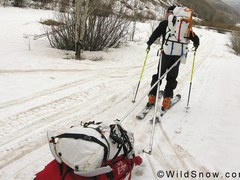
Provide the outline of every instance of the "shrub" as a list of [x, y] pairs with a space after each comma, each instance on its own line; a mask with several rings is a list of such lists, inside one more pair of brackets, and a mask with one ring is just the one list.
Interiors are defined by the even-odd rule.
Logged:
[[[87, 18], [85, 31], [83, 40], [81, 43], [81, 49], [85, 50], [96, 51], [102, 50], [107, 47], [118, 47], [124, 38], [128, 33], [128, 28], [130, 24], [130, 20], [127, 19], [128, 15], [124, 6], [120, 4], [116, 5], [115, 3], [107, 3], [105, 0], [103, 4], [96, 0], [97, 1], [90, 1], [92, 4], [89, 6], [91, 10]], [[56, 20], [49, 20], [44, 23], [46, 24], [50, 24], [50, 26], [46, 26], [45, 29], [51, 46], [60, 49], [71, 50], [75, 51], [75, 14], [62, 13], [58, 13], [55, 17]], [[112, 0], [108, 2], [113, 2]]]
[[73, 16], [69, 14], [60, 13], [55, 15], [56, 20], [48, 20], [43, 23], [43, 24], [47, 25], [45, 28], [46, 33], [51, 46], [58, 49], [71, 50], [75, 50], [75, 37], [74, 26], [73, 22], [74, 22]]

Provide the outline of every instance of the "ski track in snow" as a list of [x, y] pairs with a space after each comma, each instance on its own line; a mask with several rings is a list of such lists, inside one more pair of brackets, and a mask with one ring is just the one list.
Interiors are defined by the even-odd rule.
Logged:
[[[117, 98], [118, 79], [118, 75], [113, 78], [112, 75], [109, 77], [101, 78], [101, 74], [98, 79], [94, 78], [89, 78], [83, 82], [83, 81], [76, 82], [72, 83], [53, 89], [52, 89], [47, 92], [41, 92], [33, 96], [26, 99], [15, 100], [14, 102], [8, 103], [5, 107], [16, 105], [20, 106], [28, 101], [31, 101], [35, 99], [40, 98], [43, 96], [51, 96], [55, 93], [58, 93], [65, 90], [71, 88], [75, 88], [79, 90], [74, 93], [55, 100], [46, 104], [42, 104], [19, 113], [7, 118], [1, 122], [4, 123], [4, 127], [0, 135], [1, 138], [0, 143], [1, 157], [8, 156], [9, 160], [3, 160], [8, 163], [1, 164], [0, 167], [4, 167], [10, 162], [22, 156], [22, 151], [26, 151], [25, 147], [29, 152], [32, 147], [28, 147], [28, 143], [32, 145], [31, 146], [35, 143], [31, 141], [34, 136], [38, 136], [39, 133], [45, 135], [45, 130], [54, 126], [61, 121], [68, 121], [69, 116], [77, 116], [77, 113], [81, 114], [81, 119], [84, 119], [84, 113], [86, 117], [94, 115], [90, 113], [92, 109], [95, 109], [95, 114], [97, 114], [97, 109], [100, 109], [100, 112], [105, 110], [116, 103], [120, 97], [120, 101], [125, 98], [125, 94], [123, 97], [119, 96]], [[114, 103], [104, 106], [105, 102], [97, 102], [98, 96], [104, 97], [106, 102], [113, 101]], [[71, 125], [75, 121], [77, 121], [79, 117], [74, 117], [67, 123]], [[43, 141], [39, 141], [39, 145], [41, 145]], [[13, 153], [13, 149], [17, 153], [15, 154]], [[114, 79], [114, 83], [110, 81]], [[37, 132], [32, 130], [37, 129]], [[11, 153], [11, 156], [6, 155]], [[114, 71], [117, 72], [116, 68]], [[36, 139], [33, 141], [37, 142]], [[94, 83], [91, 81], [94, 80]]]

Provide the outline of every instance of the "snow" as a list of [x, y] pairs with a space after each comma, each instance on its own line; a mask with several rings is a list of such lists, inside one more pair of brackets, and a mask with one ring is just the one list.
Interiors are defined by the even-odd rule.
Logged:
[[[43, 169], [45, 165], [53, 159], [47, 143], [46, 134], [47, 129], [63, 131], [73, 125], [78, 125], [83, 121], [93, 120], [107, 122], [122, 118], [136, 105], [131, 102], [139, 79], [140, 73], [145, 55], [146, 42], [151, 33], [150, 23], [138, 23], [136, 41], [125, 43], [122, 47], [115, 49], [110, 48], [105, 52], [84, 52], [85, 60], [79, 61], [72, 59], [66, 59], [66, 56], [73, 56], [74, 52], [62, 51], [51, 48], [46, 38], [33, 40], [33, 35], [44, 33], [39, 21], [53, 16], [52, 11], [0, 7], [0, 21], [1, 25], [0, 36], [0, 120], [0, 179], [6, 180], [13, 179], [33, 179], [35, 174]], [[240, 179], [239, 151], [240, 145], [239, 119], [240, 113], [240, 58], [234, 55], [228, 46], [229, 34], [222, 34], [204, 29], [194, 29], [200, 37], [201, 44], [197, 52], [189, 110], [187, 114], [185, 108], [188, 96], [188, 91], [193, 57], [193, 53], [189, 51], [187, 63], [181, 65], [178, 80], [179, 84], [175, 92], [182, 95], [181, 101], [162, 118], [160, 124], [156, 124], [154, 137], [152, 154], [142, 153], [142, 150], [149, 151], [149, 143], [152, 130], [152, 126], [147, 120], [154, 116], [152, 112], [142, 121], [137, 120], [135, 116], [147, 101], [146, 97], [122, 123], [123, 127], [135, 134], [135, 150], [143, 157], [143, 164], [133, 170], [132, 179], [160, 179], [157, 175], [161, 174], [160, 170], [166, 171], [175, 170], [178, 174], [172, 179], [183, 178], [182, 173], [194, 170], [198, 173], [202, 172], [206, 177], [206, 173], [219, 172], [223, 179], [227, 179], [226, 173], [230, 172], [230, 179]], [[156, 72], [158, 60], [156, 55], [159, 45], [154, 43], [151, 48], [137, 98], [138, 101], [148, 91], [152, 74]]]

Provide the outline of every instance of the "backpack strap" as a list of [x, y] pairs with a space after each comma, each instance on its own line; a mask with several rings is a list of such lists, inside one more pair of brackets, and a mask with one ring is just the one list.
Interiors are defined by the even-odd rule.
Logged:
[[177, 19], [176, 16], [173, 16], [172, 23], [174, 27], [175, 24]]
[[87, 141], [94, 142], [100, 145], [104, 148], [104, 155], [103, 159], [106, 163], [108, 157], [109, 151], [108, 152], [108, 147], [102, 142], [96, 138], [92, 136], [90, 136], [83, 134], [77, 134], [69, 133], [66, 133], [56, 136], [56, 138], [66, 138], [81, 139]]
[[[166, 46], [167, 45], [168, 45], [169, 38], [171, 37], [171, 30], [168, 25], [166, 31], [164, 38], [163, 37], [162, 50], [163, 48], [164, 42]], [[167, 37], [165, 36], [168, 35]]]
[[[133, 149], [132, 143], [130, 141], [126, 131], [118, 124], [114, 124], [116, 125], [110, 125], [111, 130], [110, 135], [111, 138], [120, 145], [120, 147], [116, 155], [114, 157], [116, 156], [116, 158], [118, 153], [119, 155], [120, 150], [121, 150], [120, 148], [123, 148], [124, 153], [124, 157], [126, 157]], [[118, 130], [119, 130], [120, 134], [121, 137], [119, 137], [114, 131], [114, 127], [117, 126]], [[128, 145], [128, 149], [126, 145], [126, 143]]]
[[65, 170], [64, 174], [61, 175], [61, 180], [64, 180], [67, 174], [71, 172], [73, 170], [71, 168], [67, 166], [66, 171]]
[[122, 128], [119, 124], [116, 125], [119, 127], [120, 131], [122, 134], [125, 142], [128, 144], [129, 148], [128, 153], [130, 153], [133, 149], [132, 143], [131, 143], [128, 134], [127, 136], [127, 131]]
[[[90, 127], [88, 126], [91, 125], [99, 125], [103, 122], [88, 121], [90, 122], [86, 122], [82, 124], [84, 128], [91, 128], [95, 130], [101, 134], [101, 137], [105, 140], [108, 147], [107, 147], [110, 152], [110, 147], [109, 143], [107, 139], [103, 134], [100, 128], [100, 126], [96, 127], [98, 128]], [[103, 159], [104, 165], [106, 165], [108, 159], [109, 153], [109, 151], [106, 159]]]
[[101, 130], [100, 127], [95, 128], [89, 127], [88, 128], [96, 129], [95, 130], [99, 132], [100, 135], [101, 133], [101, 137], [106, 141], [108, 153], [106, 159], [103, 159], [104, 164], [105, 166], [109, 157], [110, 146], [108, 141], [106, 137], [103, 135]]

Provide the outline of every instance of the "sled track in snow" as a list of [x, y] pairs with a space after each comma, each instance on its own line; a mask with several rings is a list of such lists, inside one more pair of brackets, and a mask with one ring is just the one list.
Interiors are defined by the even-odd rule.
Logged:
[[74, 87], [82, 85], [88, 82], [92, 79], [95, 79], [94, 78], [93, 76], [91, 79], [85, 80], [78, 80], [74, 82], [64, 84], [56, 88], [53, 88], [48, 90], [42, 91], [31, 96], [25, 97], [26, 98], [21, 98], [19, 99], [6, 102], [0, 104], [0, 109], [3, 109], [8, 107], [11, 106], [22, 104], [44, 96], [50, 95], [55, 93], [56, 92], [62, 91], [72, 87]]
[[[30, 152], [44, 143], [43, 139], [38, 137], [44, 137], [46, 132], [46, 129], [52, 129], [57, 128], [61, 129], [61, 126], [64, 125], [67, 127], [70, 127], [74, 121], [78, 121], [83, 120], [83, 121], [88, 117], [93, 115], [89, 114], [91, 115], [85, 114], [86, 115], [81, 115], [81, 117], [76, 116], [76, 113], [80, 112], [83, 114], [82, 111], [83, 107], [81, 106], [76, 105], [63, 112], [59, 113], [51, 114], [53, 115], [38, 120], [36, 123], [28, 125], [21, 129], [16, 132], [18, 133], [13, 133], [6, 138], [4, 136], [4, 140], [5, 141], [1, 142], [1, 154], [6, 154], [4, 153], [10, 154], [9, 159], [7, 164], [18, 158], [24, 155], [25, 153]], [[97, 106], [92, 106], [94, 107], [89, 106], [89, 108], [85, 108], [86, 111], [90, 111], [92, 108], [97, 109]], [[0, 165], [0, 168], [4, 167], [6, 164], [2, 164], [4, 165]], [[62, 122], [59, 128], [58, 123]], [[75, 117], [70, 116], [75, 113]], [[11, 149], [12, 152], [7, 152]], [[21, 142], [21, 144], [18, 143]], [[24, 154], [21, 153], [24, 152]]]
[[[0, 146], [1, 146], [0, 151], [1, 156], [9, 157], [7, 161], [5, 157], [5, 163], [0, 164], [0, 168], [1, 168], [21, 157], [27, 153], [46, 143], [45, 137], [46, 129], [62, 129], [62, 126], [69, 127], [74, 124], [76, 125], [80, 123], [80, 121], [85, 121], [91, 119], [96, 115], [103, 112], [111, 106], [105, 106], [106, 102], [99, 102], [96, 103], [87, 107], [84, 105], [80, 105], [80, 103], [77, 103], [65, 110], [60, 112], [52, 113], [52, 115], [42, 118], [38, 119], [35, 123], [27, 125], [21, 129], [17, 130], [17, 133], [13, 132], [9, 135], [7, 137], [3, 137]], [[106, 101], [110, 101], [117, 98], [115, 94], [109, 95], [107, 92], [105, 96]], [[113, 105], [122, 101], [126, 97], [121, 97], [119, 100], [115, 101]], [[89, 113], [93, 108], [95, 113]]]
[[[82, 80], [63, 85], [57, 88], [42, 92], [30, 98], [15, 102], [15, 105], [20, 105], [27, 101], [31, 101], [40, 97], [48, 95], [53, 95], [57, 92], [83, 85], [81, 89], [74, 93], [51, 102], [34, 107], [27, 110], [11, 116], [1, 122], [8, 123], [0, 134], [0, 157], [6, 157], [2, 164], [0, 160], [0, 168], [5, 166], [42, 145], [46, 142], [45, 135], [46, 137], [46, 129], [61, 129], [63, 126], [67, 128], [74, 124], [76, 125], [80, 123], [80, 121], [85, 121], [91, 119], [96, 115], [103, 112], [111, 106], [124, 100], [127, 94], [124, 92], [122, 96], [116, 95], [120, 92], [117, 90], [118, 86], [118, 82], [111, 83], [107, 80], [100, 76], [96, 82], [96, 77], [93, 84], [90, 79], [83, 81]], [[99, 93], [106, 101], [98, 100]], [[120, 78], [122, 77], [116, 76], [113, 78]], [[94, 109], [94, 113], [90, 112]], [[8, 129], [12, 129], [10, 133]]]
[[[11, 135], [8, 134], [13, 134], [13, 136], [16, 136], [14, 132], [18, 132], [18, 136], [22, 128], [37, 126], [38, 123], [43, 123], [48, 119], [53, 119], [54, 117], [61, 116], [70, 109], [74, 109], [74, 107], [78, 106], [82, 107], [81, 105], [84, 101], [85, 100], [92, 100], [88, 98], [87, 99], [88, 93], [86, 92], [82, 92], [80, 91], [78, 92], [70, 95], [53, 101], [49, 103], [34, 107], [26, 111], [17, 114], [10, 117], [3, 121], [8, 123], [9, 124], [5, 124], [6, 131], [3, 130], [0, 134], [0, 138], [1, 137], [5, 136], [9, 138], [5, 139], [4, 137], [4, 141], [7, 142], [11, 136]], [[0, 145], [1, 145], [5, 144], [0, 141]], [[13, 130], [9, 132], [9, 129]]]
[[[203, 166], [196, 160], [185, 150], [179, 145], [173, 144], [167, 133], [164, 129], [161, 123], [157, 123], [156, 126], [153, 146], [153, 150], [152, 155], [150, 155], [146, 154], [148, 163], [149, 164], [156, 179], [158, 179], [157, 175], [156, 177], [158, 171], [161, 170], [160, 167], [166, 170], [183, 170], [181, 171], [195, 170], [199, 172], [203, 172], [205, 173], [209, 172], [209, 170]], [[145, 144], [144, 148], [148, 148], [148, 143], [150, 139], [151, 134], [152, 126], [148, 121], [148, 119], [146, 120], [140, 121], [140, 122], [135, 130], [137, 132], [141, 130], [141, 134], [138, 134], [137, 138], [139, 142], [141, 140], [141, 144]], [[147, 137], [146, 139], [146, 135], [147, 133]], [[135, 120], [138, 121], [140, 120]]]
[[[208, 40], [203, 46], [205, 47], [202, 51], [198, 52], [197, 50], [196, 54], [196, 58], [194, 70], [194, 76], [198, 69], [199, 69], [203, 66], [207, 66], [208, 62], [208, 59], [211, 54], [213, 48], [216, 42], [211, 40], [212, 39], [208, 39]], [[184, 82], [188, 81], [189, 82], [191, 74], [192, 68], [192, 66], [188, 67], [185, 67], [185, 65], [179, 65], [181, 66], [179, 67], [184, 69], [180, 70], [180, 73], [177, 79], [179, 83], [178, 84], [177, 89], [180, 93], [183, 89], [183, 87], [185, 84]], [[191, 61], [192, 64], [193, 60], [193, 51], [192, 53], [192, 58], [188, 57], [188, 61]]]
[[9, 73], [14, 74], [20, 74], [33, 73], [37, 73], [41, 72], [48, 73], [57, 72], [62, 73], [69, 72], [73, 73], [71, 72], [81, 72], [88, 71], [89, 73], [89, 69], [28, 69], [30, 70], [24, 69], [14, 69], [12, 70], [0, 70], [0, 74], [4, 74], [8, 73], [9, 75]]
[[[37, 69], [33, 70], [0, 70], [0, 74], [3, 73], [11, 73], [16, 74], [20, 73], [25, 74], [41, 72], [51, 73], [54, 72], [64, 73], [68, 72], [75, 73], [80, 73], [87, 72], [89, 73], [94, 72], [92, 76], [91, 74], [87, 79], [82, 79], [69, 83], [64, 84], [57, 87], [42, 91], [31, 96], [26, 97], [1, 103], [0, 104], [0, 110], [3, 109], [13, 106], [25, 103], [44, 96], [50, 95], [57, 92], [67, 90], [65, 89], [73, 88], [77, 86], [82, 86], [86, 83], [88, 83], [93, 80], [96, 80], [96, 78], [94, 75], [94, 74], [98, 74], [101, 76], [103, 70], [98, 70], [96, 73], [94, 69], [93, 70], [85, 69], [63, 69], [65, 70], [59, 69], [46, 69], [40, 70], [42, 69], [36, 70]], [[110, 68], [106, 70], [108, 71], [109, 71], [110, 77], [111, 76], [112, 72], [117, 72], [115, 71], [120, 69], [118, 68]], [[119, 75], [115, 75], [115, 77], [119, 77]], [[105, 70], [104, 70], [105, 73], [107, 71]]]
[[[161, 136], [163, 137], [165, 143], [164, 144], [168, 146], [170, 152], [171, 150], [174, 158], [174, 160], [169, 162], [175, 162], [174, 164], [174, 165], [178, 163], [175, 163], [178, 162], [179, 166], [180, 167], [176, 167], [173, 169], [178, 169], [185, 170], [185, 171], [189, 170], [189, 167], [195, 170], [196, 170], [207, 173], [208, 172], [209, 172], [206, 168], [201, 165], [185, 150], [179, 145], [174, 145], [172, 144], [170, 139], [167, 134], [163, 128], [162, 124], [160, 122], [159, 124]], [[161, 145], [158, 145], [158, 149], [160, 149], [162, 148]]]

